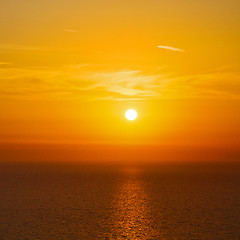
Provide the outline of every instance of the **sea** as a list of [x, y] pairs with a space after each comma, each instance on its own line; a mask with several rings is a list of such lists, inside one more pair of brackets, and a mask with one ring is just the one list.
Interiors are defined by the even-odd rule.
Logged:
[[129, 239], [133, 240], [137, 239], [148, 240], [152, 239], [167, 240], [240, 240], [240, 164], [227, 162], [215, 163], [172, 163], [133, 165], [101, 165], [58, 162], [36, 162], [32, 161], [0, 161], [0, 240], [60, 240]]

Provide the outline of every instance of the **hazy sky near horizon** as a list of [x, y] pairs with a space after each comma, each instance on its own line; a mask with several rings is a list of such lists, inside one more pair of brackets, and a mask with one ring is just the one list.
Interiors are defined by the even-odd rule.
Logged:
[[[0, 0], [0, 106], [1, 110], [0, 121], [0, 142], [31, 141], [53, 142], [128, 143], [215, 144], [235, 145], [240, 143], [240, 14], [240, 2], [236, 0], [225, 1], [221, 0], [150, 1], [136, 0], [121, 1], [77, 0], [42, 1], [24, 0]], [[139, 116], [135, 122], [128, 122], [124, 117], [124, 112], [129, 108], [136, 108]]]

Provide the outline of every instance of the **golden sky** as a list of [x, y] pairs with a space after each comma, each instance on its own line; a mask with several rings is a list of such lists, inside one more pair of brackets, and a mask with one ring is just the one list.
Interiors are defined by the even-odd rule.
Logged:
[[[183, 144], [238, 145], [240, 141], [240, 30], [240, 2], [236, 0], [187, 0], [183, 1], [137, 0], [120, 1], [106, 0], [60, 0], [56, 1], [10, 0], [0, 0], [0, 110], [0, 142], [72, 142], [95, 143], [114, 143]], [[128, 108], [137, 109], [139, 118], [133, 122], [126, 121], [124, 114]]]

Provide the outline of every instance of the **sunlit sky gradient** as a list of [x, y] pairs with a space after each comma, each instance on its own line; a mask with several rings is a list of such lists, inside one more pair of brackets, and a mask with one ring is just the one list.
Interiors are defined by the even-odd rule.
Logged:
[[[0, 142], [30, 142], [123, 143], [171, 144], [218, 145], [240, 145], [240, 27], [240, 1], [236, 0], [225, 1], [221, 0], [187, 0], [183, 1], [171, 0], [166, 1], [154, 0], [149, 1], [137, 0], [120, 1], [106, 0], [60, 0], [56, 1], [10, 0], [0, 0], [0, 109]], [[124, 114], [129, 107], [138, 111], [138, 118], [133, 122], [126, 121]]]

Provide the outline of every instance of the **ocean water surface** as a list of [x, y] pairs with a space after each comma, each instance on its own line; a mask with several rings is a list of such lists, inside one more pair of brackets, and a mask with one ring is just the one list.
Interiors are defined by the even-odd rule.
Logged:
[[226, 164], [219, 167], [210, 164], [206, 165], [182, 165], [176, 164], [135, 167], [103, 167], [83, 166], [75, 164], [45, 163], [7, 163], [2, 162], [0, 167], [0, 240], [50, 240], [119, 239], [155, 239], [170, 240], [195, 239], [224, 240], [228, 239], [235, 240], [240, 239], [240, 171], [238, 165], [230, 167]]

